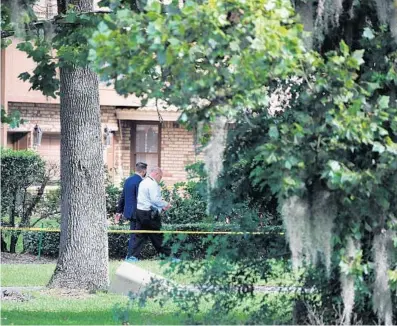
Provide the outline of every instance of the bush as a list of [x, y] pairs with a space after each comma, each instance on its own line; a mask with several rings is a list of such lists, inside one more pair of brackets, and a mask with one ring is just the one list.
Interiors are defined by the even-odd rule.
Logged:
[[[204, 258], [210, 242], [207, 240], [219, 237], [249, 237], [242, 235], [206, 235], [166, 234], [165, 238], [168, 245], [173, 246], [173, 250], [185, 259], [191, 259]], [[287, 252], [283, 236], [277, 234], [282, 230], [275, 228], [265, 230], [272, 234], [270, 235], [249, 235], [251, 246], [257, 246], [257, 251], [261, 253], [263, 256], [267, 256], [273, 252]], [[198, 231], [238, 231], [237, 226], [218, 223], [217, 224], [199, 223], [193, 224], [163, 224], [163, 230]], [[109, 245], [109, 257], [112, 259], [121, 259], [126, 256], [128, 244], [129, 234], [117, 233], [108, 233]], [[57, 257], [59, 250], [59, 242], [60, 238], [59, 233], [49, 232], [42, 232], [42, 249], [41, 254], [45, 256]], [[32, 254], [38, 254], [40, 232], [25, 232], [23, 239], [25, 251]], [[157, 254], [154, 248], [149, 240], [142, 252], [143, 259], [150, 259], [155, 258]], [[117, 230], [128, 230], [128, 226], [115, 228]]]
[[109, 171], [106, 165], [105, 166], [105, 182], [106, 204], [107, 219], [112, 219], [117, 209], [118, 201], [120, 197], [123, 186], [124, 180], [122, 182], [119, 187], [112, 183]]
[[2, 216], [7, 215], [12, 219], [16, 216], [21, 216], [23, 211], [29, 194], [27, 191], [28, 187], [39, 184], [43, 180], [45, 173], [45, 163], [41, 157], [36, 152], [28, 150], [23, 150], [19, 151], [1, 148], [0, 150], [1, 158], [1, 180], [2, 184], [1, 191], [1, 210]]
[[[33, 151], [17, 151], [10, 149], [0, 148], [1, 162], [1, 180], [2, 184], [1, 191], [1, 221], [3, 225], [7, 225], [13, 227], [16, 225], [16, 218], [20, 219], [20, 226], [30, 226], [30, 218], [36, 206], [39, 202], [44, 193], [44, 189], [48, 181], [45, 168], [45, 163], [41, 157]], [[19, 234], [19, 232], [11, 235], [10, 246], [10, 252], [15, 252]], [[29, 192], [28, 188], [35, 185], [40, 185], [36, 193]], [[2, 251], [6, 251], [7, 247], [2, 235]], [[4, 216], [8, 216], [8, 221], [4, 221]]]
[[174, 184], [171, 190], [170, 190], [163, 186], [162, 190], [164, 198], [172, 203], [172, 207], [168, 210], [164, 221], [170, 224], [175, 224], [198, 223], [208, 220], [207, 209], [207, 177], [204, 170], [204, 165], [202, 161], [185, 166], [188, 176], [188, 182], [181, 182]]
[[164, 221], [171, 224], [176, 224], [197, 223], [206, 220], [208, 216], [206, 212], [207, 210], [207, 203], [196, 190], [197, 183], [194, 181], [189, 181], [187, 182], [182, 182], [174, 184], [172, 190], [163, 189], [164, 198], [172, 203], [171, 208], [167, 212]]

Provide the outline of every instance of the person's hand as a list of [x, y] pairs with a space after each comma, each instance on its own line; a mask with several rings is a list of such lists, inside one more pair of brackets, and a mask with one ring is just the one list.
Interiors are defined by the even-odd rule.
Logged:
[[164, 207], [163, 210], [166, 211], [171, 208], [171, 204], [169, 203], [168, 202], [167, 206]]
[[114, 217], [115, 224], [118, 224], [120, 220], [122, 214], [120, 213], [116, 213]]

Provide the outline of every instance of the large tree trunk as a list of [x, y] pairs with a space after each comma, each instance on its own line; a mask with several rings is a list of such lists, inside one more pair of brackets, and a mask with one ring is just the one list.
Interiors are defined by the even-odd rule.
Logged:
[[[108, 268], [108, 249], [103, 159], [99, 97], [99, 88], [97, 75], [87, 67], [64, 67], [60, 69], [61, 135], [61, 229], [60, 252], [56, 268], [50, 283], [51, 287], [75, 288], [80, 289], [106, 289], [109, 283]], [[58, 12], [63, 13], [70, 3], [74, 6], [76, 11], [91, 11], [93, 7], [93, 0], [59, 0]]]
[[50, 282], [50, 287], [57, 287], [87, 289], [105, 289], [108, 285], [108, 254], [107, 231], [104, 180], [103, 155], [102, 148], [98, 80], [97, 75], [88, 68], [79, 68], [61, 68], [60, 72], [61, 128], [61, 227], [60, 254], [55, 272]]

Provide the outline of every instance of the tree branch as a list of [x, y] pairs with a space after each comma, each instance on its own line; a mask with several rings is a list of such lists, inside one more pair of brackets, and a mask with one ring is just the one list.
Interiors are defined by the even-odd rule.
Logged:
[[47, 218], [56, 214], [60, 214], [61, 213], [60, 211], [56, 211], [56, 212], [49, 213], [42, 216], [31, 225], [31, 227], [33, 227], [39, 222], [42, 220]]

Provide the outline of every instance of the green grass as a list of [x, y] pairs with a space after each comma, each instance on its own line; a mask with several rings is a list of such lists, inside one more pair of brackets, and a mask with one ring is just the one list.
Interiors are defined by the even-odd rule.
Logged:
[[[46, 286], [48, 283], [54, 271], [56, 264], [52, 263], [47, 264], [1, 264], [1, 286]], [[139, 267], [146, 269], [158, 275], [163, 275], [166, 268], [166, 266], [161, 266], [160, 261], [143, 261], [136, 263]], [[109, 274], [111, 279], [115, 274], [117, 269], [121, 263], [121, 261], [110, 261], [109, 266]], [[172, 279], [183, 284], [189, 283], [189, 278], [182, 275], [178, 275]]]
[[[56, 266], [53, 262], [49, 264], [1, 264], [1, 286], [45, 286], [49, 281]], [[257, 285], [270, 285], [297, 286], [298, 284], [295, 276], [291, 273], [285, 272], [285, 270], [282, 262], [272, 261], [273, 270], [272, 275], [268, 280], [259, 280]], [[162, 264], [161, 261], [151, 260], [137, 262], [136, 264], [140, 267], [159, 275], [165, 276], [165, 272], [168, 266], [167, 264]], [[181, 275], [183, 274], [171, 274], [170, 279], [181, 284], [190, 284], [196, 280], [199, 275], [189, 274]], [[110, 261], [109, 268], [110, 280], [114, 276], [117, 269], [121, 262], [122, 261]]]
[[[122, 322], [116, 318], [117, 315], [121, 317], [123, 312], [117, 313], [117, 305], [125, 308], [129, 299], [125, 296], [115, 295], [103, 293], [95, 294], [90, 294], [83, 298], [70, 298], [58, 296], [55, 294], [49, 295], [45, 292], [32, 292], [32, 297], [29, 301], [19, 302], [3, 301], [1, 309], [1, 324], [6, 325], [83, 325], [102, 325], [121, 324]], [[175, 307], [172, 305], [160, 308], [158, 304], [152, 302], [143, 308], [134, 307], [129, 311], [127, 319], [130, 324], [182, 324], [182, 317], [175, 316]]]
[[[32, 292], [29, 300], [24, 302], [8, 301], [3, 301], [1, 309], [1, 324], [8, 325], [14, 324], [27, 325], [95, 325], [122, 324], [122, 319], [128, 320], [129, 324], [146, 324], [159, 325], [186, 324], [186, 315], [178, 315], [175, 303], [168, 302], [162, 307], [150, 300], [145, 307], [140, 307], [136, 302], [128, 311], [126, 308], [129, 299], [125, 296], [104, 293], [86, 294], [80, 297], [60, 295], [57, 290], [45, 290]], [[1, 266], [1, 286], [46, 286], [55, 268], [55, 264], [7, 264]], [[291, 319], [291, 304], [284, 300], [279, 295], [275, 294], [266, 299], [269, 303], [269, 308], [274, 319], [282, 323], [288, 323]], [[248, 317], [243, 313], [244, 304], [243, 301], [233, 316], [223, 317], [222, 324], [244, 324]], [[157, 274], [163, 274], [166, 266], [158, 261], [141, 261], [136, 264]], [[195, 316], [195, 320], [203, 324], [211, 324], [211, 316], [207, 314], [211, 305], [208, 301], [201, 305], [201, 314]], [[110, 277], [114, 276], [115, 272], [121, 261], [110, 261]], [[189, 283], [189, 276], [175, 276], [175, 280], [179, 279], [179, 283]], [[263, 295], [257, 294], [258, 303]], [[273, 323], [273, 319], [267, 322]], [[246, 301], [245, 305], [250, 304]]]
[[[29, 300], [23, 302], [3, 301], [1, 308], [1, 324], [6, 325], [105, 325], [120, 324], [126, 321], [130, 324], [139, 325], [183, 325], [188, 323], [186, 313], [178, 314], [178, 309], [175, 303], [168, 302], [161, 306], [153, 301], [149, 301], [143, 307], [134, 302], [128, 309], [128, 298], [124, 296], [104, 293], [86, 294], [79, 297], [67, 297], [60, 295], [56, 290], [32, 291]], [[291, 304], [274, 294], [267, 298], [269, 312], [278, 323], [288, 323], [291, 319]], [[215, 323], [226, 324], [245, 324], [248, 316], [244, 313], [244, 308], [248, 303], [241, 302], [241, 306], [228, 316], [223, 316]], [[211, 302], [205, 302], [200, 305], [200, 312], [194, 316], [194, 321], [203, 324], [212, 324], [213, 316], [210, 312]], [[263, 295], [257, 295], [255, 299], [249, 302], [259, 303], [262, 299]], [[262, 320], [266, 324], [273, 324], [273, 320]]]

